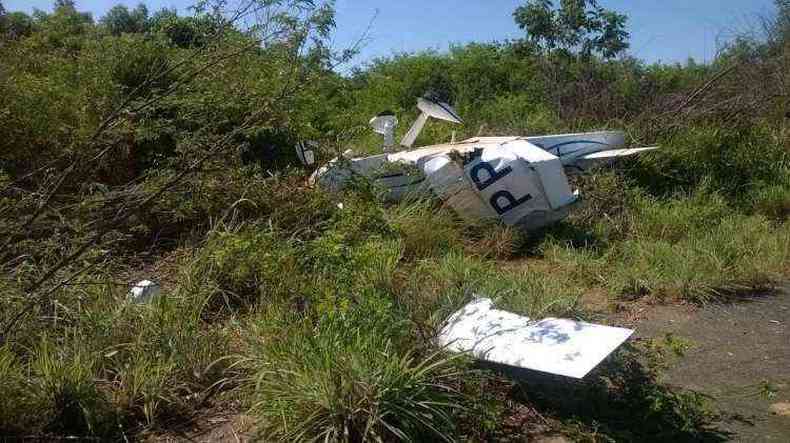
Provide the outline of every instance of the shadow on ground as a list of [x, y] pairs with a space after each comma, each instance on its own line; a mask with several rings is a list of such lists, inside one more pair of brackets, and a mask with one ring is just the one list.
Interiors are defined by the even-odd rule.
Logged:
[[643, 348], [627, 345], [581, 381], [527, 370], [486, 364], [486, 368], [494, 370], [518, 381], [511, 390], [510, 397], [517, 402], [531, 405], [555, 418], [561, 423], [557, 431], [574, 440], [602, 440], [652, 442], [721, 442], [731, 439], [731, 435], [715, 428], [712, 424], [717, 418], [711, 407], [710, 399], [697, 392], [670, 387], [657, 382], [657, 372], [645, 361], [651, 358]]

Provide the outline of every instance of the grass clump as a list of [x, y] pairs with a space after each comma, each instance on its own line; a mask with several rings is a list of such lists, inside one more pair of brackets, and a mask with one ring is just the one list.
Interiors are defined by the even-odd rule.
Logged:
[[720, 195], [701, 189], [689, 198], [663, 201], [640, 197], [634, 202], [632, 232], [628, 239], [614, 246], [608, 253], [608, 265], [613, 271], [606, 284], [614, 293], [627, 293], [633, 290], [636, 282], [648, 292], [659, 295], [698, 301], [729, 294], [769, 287], [785, 273], [790, 240], [786, 226], [775, 224], [761, 216], [740, 213]]
[[118, 417], [97, 377], [99, 361], [98, 355], [82, 343], [58, 343], [49, 337], [41, 337], [39, 342], [32, 350], [26, 362], [6, 346], [0, 353], [0, 371], [4, 380], [0, 388], [0, 392], [5, 400], [0, 408], [0, 427], [6, 435], [16, 435], [22, 432], [34, 432], [47, 435], [103, 436], [113, 432], [113, 428]]
[[755, 191], [752, 197], [752, 211], [756, 214], [762, 215], [770, 219], [780, 223], [785, 223], [790, 215], [790, 169], [783, 172], [781, 179], [774, 183], [768, 184]]
[[625, 282], [642, 281], [649, 292], [666, 297], [677, 297], [693, 301], [706, 301], [720, 296], [769, 288], [786, 270], [790, 238], [785, 227], [777, 229], [764, 219], [759, 217], [734, 216], [723, 220], [707, 232], [698, 230], [682, 240], [673, 243], [663, 240], [634, 240], [624, 242], [621, 246], [616, 260], [622, 264], [615, 272], [615, 276], [609, 284], [614, 288], [622, 288], [617, 292], [626, 293], [634, 286]]
[[[453, 359], [415, 347], [404, 340], [403, 331], [408, 330], [404, 323], [365, 306], [356, 306], [353, 310], [324, 316], [316, 322], [294, 319], [273, 329], [267, 324], [261, 327], [269, 332], [264, 335], [251, 334], [254, 357], [246, 361], [253, 375], [250, 386], [254, 403], [250, 411], [260, 420], [260, 431], [265, 439], [280, 441], [343, 441], [436, 440], [452, 441], [454, 411], [459, 408], [458, 397], [453, 386], [459, 374]], [[260, 321], [268, 323], [272, 320], [265, 318]]]
[[14, 401], [6, 401], [0, 402], [0, 433], [7, 435], [13, 435], [33, 428], [34, 424], [28, 415], [29, 411], [35, 410], [33, 398], [29, 395], [28, 386], [29, 378], [18, 360], [18, 356], [6, 345], [0, 349], [0, 396], [4, 399], [14, 399]]
[[544, 274], [550, 274], [582, 293], [603, 291], [611, 298], [635, 299], [650, 294], [662, 299], [700, 302], [743, 293], [769, 289], [786, 274], [790, 241], [786, 225], [756, 214], [748, 214], [749, 210], [703, 186], [690, 195], [678, 195], [669, 199], [653, 197], [634, 189], [624, 196], [622, 211], [613, 217], [606, 217], [592, 222], [576, 218], [551, 230], [534, 249], [544, 263]]
[[147, 305], [136, 305], [125, 301], [126, 293], [100, 275], [90, 274], [77, 281], [59, 294], [57, 306], [47, 318], [45, 328], [34, 319], [24, 320], [20, 328], [28, 334], [0, 351], [0, 369], [9, 383], [0, 386], [4, 398], [15, 398], [1, 409], [0, 423], [8, 435], [40, 435], [91, 437], [113, 439], [149, 428], [157, 428], [172, 419], [187, 417], [206, 404], [226, 384], [234, 384], [226, 356], [231, 348], [225, 328], [209, 328], [201, 319], [199, 297], [165, 290], [158, 299]]
[[34, 403], [43, 416], [38, 419], [44, 425], [43, 432], [58, 435], [104, 435], [109, 430], [101, 428], [113, 424], [106, 415], [112, 412], [112, 408], [107, 407], [107, 398], [101, 390], [95, 380], [98, 361], [96, 353], [82, 348], [79, 344], [68, 346], [64, 349], [58, 349], [57, 344], [44, 336], [33, 354], [33, 360], [30, 365], [33, 376], [28, 387]]

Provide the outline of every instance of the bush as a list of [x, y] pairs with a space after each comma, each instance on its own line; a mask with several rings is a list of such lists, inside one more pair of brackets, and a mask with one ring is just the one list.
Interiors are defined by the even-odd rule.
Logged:
[[638, 159], [638, 166], [628, 172], [637, 184], [657, 195], [670, 195], [675, 192], [692, 190], [704, 183], [724, 196], [741, 204], [746, 203], [753, 192], [768, 183], [774, 183], [782, 178], [788, 161], [788, 149], [780, 133], [764, 126], [747, 128], [696, 127], [687, 129], [660, 141], [661, 149]]
[[31, 364], [32, 375], [29, 385], [30, 393], [38, 407], [38, 412], [43, 416], [36, 418], [45, 425], [42, 431], [63, 435], [104, 435], [112, 423], [107, 415], [113, 411], [107, 404], [107, 399], [99, 389], [95, 377], [98, 361], [95, 351], [81, 349], [79, 344], [70, 346], [65, 349], [57, 349], [55, 344], [45, 337], [33, 353], [34, 359]]
[[[326, 318], [314, 325], [293, 323], [285, 329], [277, 331], [253, 346], [261, 348], [250, 362], [254, 374], [251, 387], [254, 400], [252, 412], [260, 421], [260, 428], [263, 438], [280, 441], [310, 441], [427, 440], [452, 440], [454, 410], [459, 407], [452, 383], [458, 375], [454, 361], [437, 354], [423, 356], [418, 350], [408, 348], [402, 349], [389, 336], [389, 330], [400, 325], [363, 321], [367, 328], [355, 324], [358, 320], [342, 316]], [[347, 316], [364, 316], [364, 312], [357, 311]]]
[[[240, 307], [249, 308], [261, 302], [280, 302], [297, 293], [301, 285], [297, 280], [302, 273], [295, 247], [286, 240], [279, 238], [265, 227], [251, 226], [236, 232], [214, 231], [196, 259], [186, 270], [189, 275], [185, 280], [191, 282], [190, 290], [204, 294], [205, 314], [210, 315], [223, 310], [222, 305], [234, 311]], [[283, 276], [291, 276], [296, 280], [290, 281]]]

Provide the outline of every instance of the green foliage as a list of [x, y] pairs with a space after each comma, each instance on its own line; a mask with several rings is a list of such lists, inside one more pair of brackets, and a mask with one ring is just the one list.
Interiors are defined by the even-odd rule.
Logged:
[[16, 399], [12, 402], [8, 401], [0, 403], [0, 432], [6, 435], [11, 435], [22, 432], [33, 426], [26, 414], [33, 408], [32, 398], [28, 395], [28, 378], [22, 366], [18, 361], [17, 357], [7, 345], [0, 349], [0, 387], [0, 395], [7, 399]]
[[400, 205], [394, 210], [388, 213], [389, 221], [402, 239], [404, 248], [404, 258], [414, 260], [440, 256], [444, 253], [458, 248], [463, 241], [460, 223], [446, 210], [437, 209], [432, 202], [423, 200], [412, 203], [405, 203]]
[[436, 354], [423, 356], [408, 347], [401, 349], [389, 336], [402, 325], [375, 316], [361, 306], [356, 310], [342, 316], [329, 317], [313, 325], [290, 321], [286, 328], [263, 337], [252, 336], [252, 346], [259, 351], [249, 362], [254, 372], [252, 384], [254, 403], [251, 411], [260, 419], [260, 431], [267, 440], [290, 441], [327, 441], [331, 442], [379, 440], [452, 440], [453, 411], [459, 407], [453, 385], [457, 372], [453, 359]]
[[117, 5], [113, 7], [100, 19], [100, 23], [113, 35], [120, 35], [124, 33], [138, 33], [145, 32], [149, 26], [149, 19], [147, 7], [142, 2], [130, 12], [128, 8], [124, 5]]
[[6, 14], [0, 14], [0, 39], [4, 39], [13, 40], [29, 36], [35, 30], [35, 25], [31, 17], [22, 12], [13, 12]]
[[[208, 42], [211, 34], [215, 33], [217, 25], [211, 18], [205, 15], [199, 15], [192, 17], [188, 17], [178, 16], [176, 9], [171, 9], [163, 8], [155, 13], [147, 20], [142, 23], [141, 12], [137, 12], [137, 20], [131, 29], [138, 29], [141, 25], [143, 30], [149, 29], [164, 34], [174, 46], [185, 49], [192, 48], [199, 48], [205, 46]], [[130, 21], [135, 13], [130, 13]]]
[[34, 353], [31, 368], [33, 375], [29, 388], [33, 397], [45, 415], [38, 419], [47, 424], [43, 431], [61, 434], [84, 435], [101, 435], [103, 430], [98, 427], [109, 423], [102, 423], [102, 415], [107, 413], [108, 409], [105, 404], [106, 399], [99, 390], [94, 378], [97, 361], [94, 352], [82, 349], [77, 345], [72, 347], [73, 353], [68, 353], [55, 348], [55, 344], [45, 336]]
[[[133, 305], [124, 301], [125, 290], [98, 275], [88, 275], [63, 291], [49, 313], [54, 320], [43, 324], [36, 318], [24, 322], [13, 341], [0, 352], [0, 370], [6, 377], [0, 388], [3, 395], [13, 395], [16, 401], [0, 408], [0, 425], [8, 435], [47, 433], [54, 436], [61, 435], [91, 436], [113, 439], [140, 427], [155, 427], [173, 417], [182, 417], [195, 411], [225, 383], [232, 383], [227, 355], [230, 344], [223, 329], [207, 330], [200, 321], [201, 293], [189, 291], [187, 283], [183, 282], [183, 289], [165, 295], [150, 305]], [[10, 306], [5, 302], [0, 310], [5, 315]]]
[[[643, 441], [664, 441], [668, 439], [676, 441], [696, 441], [708, 439], [720, 439], [722, 435], [709, 428], [711, 422], [718, 417], [712, 410], [711, 399], [695, 391], [674, 391], [656, 382], [669, 365], [669, 361], [682, 346], [674, 337], [669, 336], [664, 340], [649, 340], [642, 345], [628, 346], [606, 365], [609, 372], [602, 376], [598, 382], [614, 387], [610, 401], [613, 406], [600, 405], [601, 421], [608, 422], [603, 431], [617, 441], [624, 439], [637, 439]], [[617, 423], [639, 423], [629, 429], [622, 429]], [[609, 414], [621, 415], [620, 417], [606, 416]]]
[[300, 277], [301, 271], [294, 246], [262, 228], [253, 226], [238, 232], [226, 232], [216, 231], [208, 240], [199, 257], [187, 268], [188, 276], [185, 280], [191, 282], [187, 290], [204, 295], [206, 300], [202, 300], [204, 315], [213, 316], [222, 311], [223, 305], [233, 310], [243, 307], [249, 308], [260, 302], [270, 303], [284, 300], [296, 294], [300, 283], [290, 281], [282, 276]]
[[513, 15], [517, 25], [528, 33], [529, 42], [548, 52], [559, 50], [568, 55], [576, 54], [587, 57], [595, 53], [605, 58], [613, 58], [627, 49], [629, 34], [625, 29], [627, 20], [626, 16], [599, 6], [597, 0], [562, 0], [556, 10], [551, 0], [530, 0], [524, 5], [518, 7]]
[[790, 3], [786, 0], [774, 0], [777, 11], [777, 16], [775, 24], [775, 30], [774, 30], [784, 43], [785, 42], [790, 41]]
[[768, 184], [755, 191], [752, 197], [752, 207], [754, 212], [780, 222], [786, 222], [790, 214], [790, 171], [784, 173], [779, 182], [774, 184]]
[[788, 162], [788, 149], [782, 133], [765, 127], [758, 126], [749, 128], [695, 127], [673, 135], [662, 141], [664, 148], [657, 152], [639, 159], [639, 167], [631, 171], [637, 183], [654, 193], [666, 195], [684, 189], [692, 189], [703, 184], [720, 192], [730, 198], [743, 201], [751, 197], [754, 191], [783, 179]]
[[559, 235], [548, 237], [540, 247], [541, 252], [559, 279], [571, 279], [576, 285], [593, 289], [603, 286], [608, 293], [628, 299], [636, 298], [651, 294], [660, 298], [674, 299], [679, 298], [699, 302], [770, 288], [786, 272], [787, 252], [790, 242], [786, 225], [777, 225], [763, 217], [740, 213], [719, 195], [701, 190], [691, 197], [664, 201], [636, 193], [626, 199], [624, 212], [596, 223], [590, 230], [609, 241], [577, 244], [561, 230], [554, 231]]

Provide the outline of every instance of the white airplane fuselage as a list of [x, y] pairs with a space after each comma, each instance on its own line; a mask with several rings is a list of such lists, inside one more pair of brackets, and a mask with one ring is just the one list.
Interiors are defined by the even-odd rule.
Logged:
[[408, 197], [433, 193], [443, 199], [463, 217], [469, 219], [499, 219], [509, 225], [519, 225], [530, 229], [540, 227], [564, 218], [578, 198], [578, 193], [571, 190], [568, 181], [568, 175], [584, 172], [590, 167], [608, 162], [618, 157], [630, 155], [654, 148], [623, 149], [625, 138], [623, 133], [612, 131], [527, 137], [477, 137], [455, 143], [432, 145], [416, 149], [348, 159], [347, 163], [335, 160], [315, 173], [313, 179], [323, 186], [332, 189], [341, 189], [352, 175], [359, 174], [372, 180], [384, 190], [384, 198], [392, 202]]

